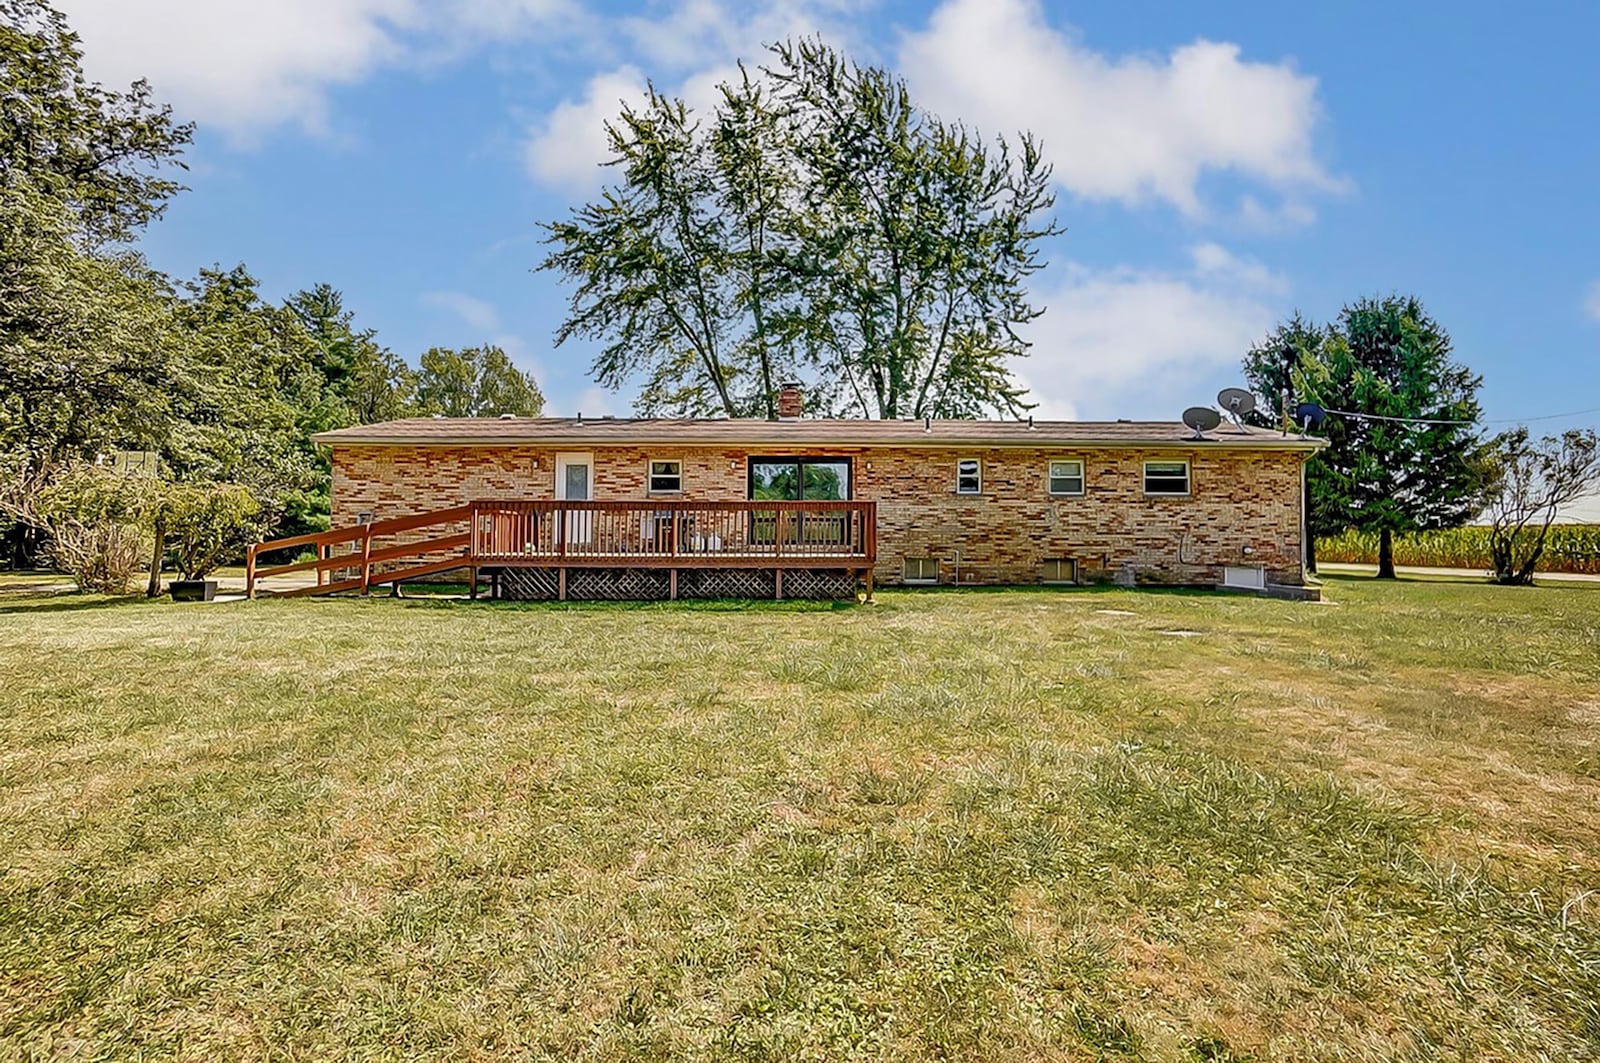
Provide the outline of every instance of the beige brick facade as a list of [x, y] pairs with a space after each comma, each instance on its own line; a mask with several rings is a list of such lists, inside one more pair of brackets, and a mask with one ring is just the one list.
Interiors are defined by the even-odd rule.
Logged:
[[[864, 447], [784, 448], [780, 455], [843, 457], [852, 461], [853, 498], [879, 502], [878, 582], [900, 583], [905, 558], [936, 558], [942, 582], [1009, 584], [1038, 583], [1045, 560], [1073, 559], [1083, 580], [1110, 579], [1122, 571], [1145, 583], [1216, 585], [1225, 565], [1264, 565], [1273, 583], [1302, 583], [1301, 501], [1304, 452], [1200, 445], [1188, 448], [1036, 448]], [[483, 499], [553, 499], [557, 449], [533, 446], [361, 445], [334, 446], [332, 503], [334, 526], [353, 524], [365, 513], [382, 520]], [[745, 500], [748, 457], [775, 452], [698, 447], [604, 447], [573, 450], [593, 455], [594, 497], [599, 500], [644, 499], [650, 459], [683, 461], [683, 493], [673, 496], [693, 500]], [[1190, 464], [1190, 495], [1151, 497], [1144, 493], [1143, 462], [1181, 459]], [[1048, 461], [1082, 459], [1085, 491], [1080, 496], [1052, 496], [1048, 489]], [[982, 489], [979, 495], [957, 494], [957, 461], [975, 458], [981, 462]]]

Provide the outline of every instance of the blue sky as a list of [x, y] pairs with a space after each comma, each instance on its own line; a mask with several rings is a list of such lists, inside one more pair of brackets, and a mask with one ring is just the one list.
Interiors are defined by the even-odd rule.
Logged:
[[[924, 106], [992, 133], [1033, 129], [1058, 169], [1060, 236], [1034, 289], [1047, 311], [1032, 331], [1035, 353], [1018, 367], [1045, 416], [1167, 417], [1235, 382], [1242, 349], [1296, 307], [1323, 319], [1360, 294], [1415, 291], [1453, 335], [1459, 356], [1483, 375], [1487, 416], [1506, 419], [1600, 407], [1600, 137], [1594, 134], [1600, 74], [1588, 53], [1600, 35], [1600, 5], [1383, 4], [1129, 2], [1091, 5], [1005, 0], [947, 0], [937, 4], [804, 0], [750, 6], [722, 0], [591, 5], [548, 0], [59, 0], [84, 38], [90, 74], [112, 82], [145, 75], [198, 129], [186, 192], [143, 241], [155, 264], [177, 275], [244, 261], [274, 297], [326, 280], [391, 349], [413, 359], [428, 346], [498, 341], [541, 380], [553, 414], [626, 412], [629, 398], [601, 392], [587, 379], [588, 350], [551, 347], [565, 295], [554, 276], [530, 272], [540, 256], [537, 227], [598, 190], [601, 123], [644, 79], [701, 101], [737, 58], [759, 59], [763, 41], [817, 30], [858, 57], [900, 70]], [[1537, 426], [1600, 425], [1595, 413]]]

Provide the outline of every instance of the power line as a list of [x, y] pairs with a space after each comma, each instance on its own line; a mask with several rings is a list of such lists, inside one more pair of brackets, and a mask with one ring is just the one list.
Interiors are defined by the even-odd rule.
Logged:
[[1600, 407], [1566, 413], [1543, 415], [1525, 418], [1511, 418], [1491, 419], [1483, 423], [1523, 423], [1583, 416], [1591, 414], [1600, 413]]
[[1466, 420], [1432, 419], [1381, 415], [1334, 409], [1326, 409], [1325, 413], [1360, 419], [1409, 424], [1442, 425], [1468, 425], [1482, 423]]
[[1470, 420], [1415, 418], [1383, 415], [1327, 408], [1326, 413], [1361, 419], [1400, 423], [1429, 425], [1520, 424], [1584, 416], [1600, 412], [1600, 407], [1566, 413], [1540, 415], [1535, 417], [1486, 419], [1475, 421]]

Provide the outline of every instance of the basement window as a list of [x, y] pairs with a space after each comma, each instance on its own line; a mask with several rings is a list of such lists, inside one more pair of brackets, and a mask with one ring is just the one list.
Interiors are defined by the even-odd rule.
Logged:
[[1077, 580], [1077, 562], [1072, 559], [1047, 559], [1041, 563], [1041, 582], [1045, 584], [1075, 584]]
[[652, 494], [678, 493], [682, 492], [682, 462], [677, 460], [653, 460], [649, 462], [648, 491]]
[[1048, 490], [1051, 495], [1082, 495], [1084, 491], [1084, 469], [1082, 460], [1059, 460], [1049, 462], [1048, 475]]
[[962, 459], [958, 461], [956, 490], [958, 494], [975, 495], [980, 494], [982, 489], [981, 464], [978, 459]]
[[939, 562], [937, 558], [921, 557], [904, 557], [902, 568], [902, 581], [909, 584], [937, 584], [939, 579]]
[[1190, 494], [1190, 476], [1189, 463], [1185, 461], [1145, 461], [1143, 467], [1143, 490], [1146, 495], [1181, 496]]

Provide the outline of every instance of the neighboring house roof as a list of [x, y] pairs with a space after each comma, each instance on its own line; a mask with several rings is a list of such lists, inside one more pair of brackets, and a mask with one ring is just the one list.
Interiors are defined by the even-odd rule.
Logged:
[[761, 447], [768, 448], [830, 446], [870, 447], [883, 446], [1084, 447], [1229, 448], [1315, 450], [1326, 444], [1322, 439], [1226, 423], [1197, 440], [1192, 429], [1179, 422], [1111, 421], [878, 420], [802, 418], [787, 420], [745, 419], [510, 418], [429, 418], [403, 419], [318, 433], [313, 440], [324, 445], [396, 445], [509, 446], [513, 445], [614, 446], [657, 445]]

